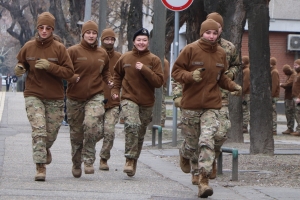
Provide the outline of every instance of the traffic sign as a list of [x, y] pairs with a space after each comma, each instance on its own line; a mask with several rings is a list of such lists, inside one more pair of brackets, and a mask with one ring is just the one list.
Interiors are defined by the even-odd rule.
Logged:
[[192, 4], [193, 0], [162, 0], [162, 2], [166, 8], [167, 8], [173, 11], [181, 11], [186, 9]]

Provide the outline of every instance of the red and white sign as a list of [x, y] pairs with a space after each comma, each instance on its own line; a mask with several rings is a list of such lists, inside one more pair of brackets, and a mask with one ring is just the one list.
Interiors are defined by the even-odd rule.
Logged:
[[192, 4], [193, 0], [162, 0], [162, 2], [166, 8], [167, 8], [173, 11], [181, 11], [186, 9]]

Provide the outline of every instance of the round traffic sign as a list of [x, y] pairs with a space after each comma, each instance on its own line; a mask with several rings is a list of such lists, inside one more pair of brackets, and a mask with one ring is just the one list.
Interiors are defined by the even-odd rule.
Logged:
[[162, 2], [165, 6], [167, 8], [173, 11], [180, 11], [184, 10], [190, 6], [192, 4], [193, 0], [162, 0]]

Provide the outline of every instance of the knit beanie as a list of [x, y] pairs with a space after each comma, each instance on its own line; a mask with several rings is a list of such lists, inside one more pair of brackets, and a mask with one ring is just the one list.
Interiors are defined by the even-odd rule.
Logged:
[[205, 20], [204, 22], [202, 22], [200, 30], [200, 37], [202, 37], [203, 33], [208, 30], [214, 30], [218, 31], [218, 24], [216, 23], [217, 22], [211, 19], [209, 19]]
[[277, 61], [275, 57], [271, 57], [270, 60], [270, 65], [274, 66], [275, 64], [276, 66]]
[[144, 35], [148, 37], [149, 39], [149, 31], [147, 29], [143, 28], [140, 29], [134, 33], [133, 40], [134, 41], [137, 36], [140, 35]]
[[244, 65], [248, 65], [249, 63], [249, 57], [248, 56], [244, 56], [243, 55], [242, 60], [244, 64]]
[[298, 59], [293, 62], [297, 64], [300, 66], [300, 59]]
[[291, 73], [293, 72], [291, 67], [289, 66], [291, 65], [285, 64], [283, 67], [283, 72], [287, 75], [293, 74]]
[[45, 12], [41, 13], [38, 17], [37, 22], [37, 27], [41, 26], [42, 25], [46, 25], [52, 27], [54, 30], [55, 24], [55, 18], [51, 13], [47, 12]]
[[221, 26], [222, 28], [224, 24], [223, 23], [223, 18], [219, 13], [215, 12], [212, 12], [214, 13], [209, 13], [211, 14], [207, 15], [207, 19], [212, 19], [219, 23]]
[[110, 37], [116, 38], [115, 34], [113, 30], [114, 29], [108, 28], [106, 30], [105, 28], [102, 32], [101, 36], [101, 40], [102, 42], [105, 38]]
[[92, 30], [97, 32], [98, 35], [98, 25], [93, 21], [89, 20], [83, 24], [81, 34], [83, 38], [84, 33], [89, 30]]

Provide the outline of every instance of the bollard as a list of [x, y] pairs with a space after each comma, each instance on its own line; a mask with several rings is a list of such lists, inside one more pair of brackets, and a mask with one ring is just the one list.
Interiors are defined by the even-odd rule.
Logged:
[[238, 150], [233, 148], [230, 148], [222, 147], [222, 151], [219, 156], [217, 163], [217, 172], [218, 174], [222, 174], [222, 161], [223, 159], [222, 152], [232, 153], [232, 181], [237, 181], [238, 179]]
[[153, 125], [152, 128], [152, 146], [155, 146], [155, 140], [156, 132], [156, 128], [158, 131], [158, 148], [161, 149], [162, 149], [162, 127], [158, 125]]

